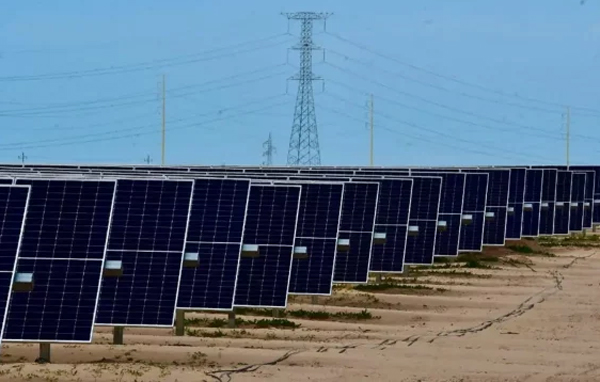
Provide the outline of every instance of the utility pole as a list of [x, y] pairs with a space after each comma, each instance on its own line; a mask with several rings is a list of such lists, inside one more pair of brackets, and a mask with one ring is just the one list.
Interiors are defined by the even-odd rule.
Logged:
[[374, 166], [374, 107], [373, 94], [371, 94], [370, 97], [369, 109], [370, 129], [370, 166]]
[[271, 133], [269, 133], [268, 140], [263, 143], [263, 157], [265, 157], [265, 162], [264, 160], [263, 165], [267, 166], [271, 166], [273, 163], [273, 156], [276, 152], [276, 149], [273, 144], [272, 139]]
[[567, 170], [569, 169], [570, 163], [570, 111], [570, 107], [567, 107], [566, 120], [566, 160]]
[[20, 156], [19, 154], [18, 158], [21, 160], [22, 164], [24, 164], [26, 159], [29, 158], [24, 154], [26, 153], [22, 152]]
[[147, 165], [148, 164], [152, 163], [152, 157], [151, 159], [150, 155], [147, 155], [145, 159], [144, 157], [144, 161]]
[[162, 134], [161, 157], [161, 165], [165, 166], [165, 160], [166, 138], [166, 77], [163, 73], [162, 82]]
[[313, 92], [313, 81], [323, 79], [312, 72], [312, 51], [321, 48], [313, 43], [312, 35], [314, 20], [325, 20], [332, 14], [328, 13], [304, 12], [282, 13], [290, 20], [301, 20], [301, 35], [299, 43], [291, 48], [300, 51], [300, 71], [290, 79], [299, 81], [292, 128], [289, 145], [287, 163], [289, 165], [321, 165], [319, 142]]

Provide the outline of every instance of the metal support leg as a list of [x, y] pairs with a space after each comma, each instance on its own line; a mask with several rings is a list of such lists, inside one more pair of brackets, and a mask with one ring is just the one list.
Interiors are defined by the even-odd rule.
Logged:
[[408, 277], [410, 273], [410, 267], [405, 265], [403, 269], [402, 276], [403, 277]]
[[379, 273], [378, 272], [375, 276], [375, 282], [376, 284], [380, 284], [382, 281], [382, 275]]
[[51, 360], [51, 344], [49, 343], [40, 343], [39, 346], [39, 356], [37, 360], [35, 361], [38, 363], [49, 363]]
[[123, 345], [124, 331], [124, 327], [119, 326], [115, 326], [113, 329], [113, 344], [116, 345]]
[[236, 326], [236, 315], [235, 310], [233, 310], [228, 313], [228, 327], [231, 328], [235, 328]]
[[181, 310], [177, 310], [176, 312], [175, 331], [175, 335], [178, 336], [184, 336], [185, 330], [185, 311]]
[[312, 296], [311, 297], [311, 303], [314, 305], [318, 305], [318, 296], [314, 295]]
[[281, 309], [273, 309], [272, 314], [274, 318], [281, 318]]

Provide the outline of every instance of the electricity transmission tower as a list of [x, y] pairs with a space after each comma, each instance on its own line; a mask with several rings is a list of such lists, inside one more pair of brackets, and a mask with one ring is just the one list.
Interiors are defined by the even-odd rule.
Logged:
[[291, 48], [300, 51], [300, 71], [290, 79], [299, 81], [292, 130], [290, 138], [287, 161], [287, 165], [320, 165], [321, 161], [314, 101], [313, 86], [313, 81], [322, 79], [312, 72], [312, 51], [321, 48], [314, 44], [312, 38], [314, 20], [325, 20], [332, 14], [328, 13], [304, 12], [284, 13], [288, 20], [301, 20], [300, 42]]
[[151, 164], [153, 161], [151, 157], [149, 156], [151, 155], [147, 155], [144, 159], [144, 162], [147, 164]]
[[269, 135], [268, 140], [263, 143], [263, 157], [265, 157], [265, 162], [264, 160], [263, 165], [267, 166], [271, 166], [273, 163], [273, 156], [276, 152], [276, 149], [273, 144], [272, 139], [271, 133], [269, 133]]
[[28, 159], [28, 158], [23, 151], [18, 157], [21, 161], [22, 164], [24, 164], [26, 159]]

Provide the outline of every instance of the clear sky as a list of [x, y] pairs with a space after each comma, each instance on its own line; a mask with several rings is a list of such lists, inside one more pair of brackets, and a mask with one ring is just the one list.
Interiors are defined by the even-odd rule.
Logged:
[[315, 25], [315, 40], [326, 52], [315, 52], [314, 72], [325, 79], [324, 86], [315, 82], [315, 99], [323, 165], [367, 165], [369, 160], [368, 94], [374, 94], [376, 165], [460, 165], [565, 163], [565, 107], [571, 106], [571, 163], [600, 163], [600, 2], [593, 0], [456, 0], [383, 1], [329, 0], [282, 1], [120, 0], [89, 1], [75, 0], [41, 1], [4, 1], [0, 8], [0, 162], [17, 162], [23, 151], [29, 163], [142, 163], [147, 155], [160, 164], [161, 120], [161, 77], [166, 78], [167, 164], [261, 164], [264, 141], [271, 132], [277, 151], [274, 164], [285, 164], [292, 121], [297, 83], [285, 80], [297, 71], [298, 53], [287, 49], [298, 39], [299, 23], [288, 23], [280, 12], [309, 11], [333, 12], [325, 32], [320, 24]]

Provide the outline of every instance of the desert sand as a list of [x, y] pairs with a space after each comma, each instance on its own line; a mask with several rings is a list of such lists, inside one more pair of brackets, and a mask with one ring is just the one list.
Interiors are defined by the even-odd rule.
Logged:
[[[52, 345], [52, 364], [37, 364], [38, 346], [34, 344], [4, 344], [1, 352], [0, 381], [236, 381], [395, 381], [600, 381], [600, 251], [591, 248], [554, 251], [557, 256], [514, 256], [493, 264], [492, 269], [442, 269], [432, 272], [422, 270], [400, 282], [418, 287], [366, 292], [349, 288], [337, 288], [332, 298], [320, 297], [316, 306], [306, 297], [292, 297], [287, 311], [300, 310], [342, 312], [340, 318], [309, 319], [286, 316], [297, 328], [255, 328], [243, 323], [236, 329], [205, 327], [215, 318], [226, 319], [226, 315], [188, 314], [189, 323], [187, 336], [176, 337], [171, 330], [126, 328], [124, 345], [111, 345], [112, 333], [109, 328], [98, 328], [92, 345]], [[376, 318], [353, 319], [348, 312], [360, 312], [365, 308]], [[262, 318], [239, 315], [242, 319], [252, 320]]]

